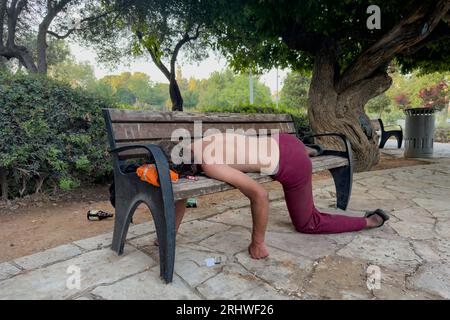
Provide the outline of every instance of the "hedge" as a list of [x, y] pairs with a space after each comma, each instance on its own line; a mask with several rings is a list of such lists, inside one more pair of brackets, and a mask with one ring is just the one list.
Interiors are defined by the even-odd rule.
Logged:
[[252, 105], [237, 105], [239, 106], [221, 107], [211, 106], [203, 107], [198, 110], [201, 112], [219, 112], [242, 113], [254, 113], [277, 114], [290, 114], [292, 117], [299, 132], [300, 136], [310, 133], [310, 128], [308, 119], [306, 114], [302, 108], [289, 108], [282, 106], [277, 107], [273, 106], [263, 106], [263, 107]]
[[[83, 90], [71, 88], [68, 84], [61, 83], [43, 76], [0, 74], [0, 172], [3, 188], [2, 198], [21, 196], [48, 188], [72, 189], [81, 185], [101, 180], [110, 172], [111, 166], [107, 150], [106, 136], [101, 109], [110, 106], [109, 102]], [[5, 193], [7, 183], [9, 187]]]

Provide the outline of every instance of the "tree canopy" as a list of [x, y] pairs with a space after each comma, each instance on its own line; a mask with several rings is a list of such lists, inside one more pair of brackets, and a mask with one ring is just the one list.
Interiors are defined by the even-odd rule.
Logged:
[[[229, 59], [233, 66], [239, 69], [244, 69], [249, 67], [267, 69], [277, 65], [292, 68], [299, 71], [312, 70], [314, 56], [323, 44], [331, 40], [338, 44], [337, 62], [342, 72], [349, 68], [362, 53], [376, 44], [374, 50], [365, 54], [379, 54], [386, 49], [385, 56], [388, 62], [395, 57], [405, 72], [420, 67], [426, 72], [449, 70], [450, 32], [448, 10], [448, 1], [386, 0], [376, 2], [380, 9], [381, 29], [368, 29], [366, 22], [368, 17], [367, 8], [372, 5], [372, 1], [363, 0], [349, 1], [317, 0], [302, 1], [274, 0], [220, 1], [220, 18], [212, 30], [218, 40], [217, 45]], [[378, 41], [389, 33], [402, 39], [390, 43]]]
[[308, 92], [310, 84], [310, 78], [303, 75], [297, 72], [292, 72], [287, 75], [280, 93], [280, 103], [285, 106], [291, 108], [300, 108], [306, 110], [307, 106]]
[[37, 72], [45, 74], [48, 67], [47, 36], [50, 34], [60, 39], [65, 38], [50, 30], [52, 26], [56, 27], [56, 32], [63, 28], [70, 28], [72, 31], [76, 29], [73, 25], [73, 19], [68, 17], [74, 14], [73, 10], [77, 10], [76, 15], [83, 21], [83, 8], [89, 7], [94, 0], [87, 0], [85, 1], [77, 0], [0, 0], [0, 55], [7, 59], [15, 59], [30, 72], [35, 73]]
[[393, 81], [387, 72], [387, 67], [395, 60], [404, 72], [420, 67], [423, 73], [449, 69], [450, 37], [450, 2], [446, 0], [401, 0], [380, 0], [375, 7], [368, 0], [344, 1], [319, 0], [291, 1], [287, 0], [223, 0], [216, 3], [218, 15], [209, 29], [216, 40], [216, 46], [228, 59], [236, 70], [264, 70], [274, 66], [289, 67], [300, 72], [312, 72], [311, 84], [308, 97], [308, 113], [313, 132], [331, 131], [345, 134], [351, 140], [357, 170], [366, 170], [379, 161], [377, 138], [364, 109], [365, 103], [389, 89]]

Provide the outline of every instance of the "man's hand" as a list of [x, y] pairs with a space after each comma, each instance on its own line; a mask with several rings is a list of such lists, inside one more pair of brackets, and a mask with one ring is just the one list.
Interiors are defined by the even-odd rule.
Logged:
[[269, 254], [268, 250], [265, 244], [263, 243], [257, 243], [253, 242], [249, 245], [248, 249], [250, 256], [254, 259], [261, 259], [266, 258]]

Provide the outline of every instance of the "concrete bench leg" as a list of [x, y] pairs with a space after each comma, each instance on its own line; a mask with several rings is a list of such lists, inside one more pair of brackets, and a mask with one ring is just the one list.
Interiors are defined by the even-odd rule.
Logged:
[[159, 244], [160, 264], [160, 274], [168, 284], [173, 278], [175, 254], [175, 207], [172, 193], [169, 192], [163, 195], [162, 190], [143, 183], [134, 177], [126, 182], [116, 184], [120, 190], [129, 190], [133, 197], [126, 196], [128, 193], [117, 194], [114, 231], [113, 236], [112, 249], [120, 255], [123, 251], [126, 238], [130, 223], [134, 213], [139, 204], [144, 203], [148, 206], [151, 211], [155, 225], [157, 235]]
[[157, 236], [159, 244], [160, 268], [160, 276], [168, 283], [172, 282], [174, 269], [175, 255], [175, 240], [176, 236], [175, 227], [175, 209], [174, 202], [165, 204], [163, 201], [153, 201], [151, 204], [151, 209], [156, 229]]
[[382, 134], [379, 146], [380, 149], [383, 149], [389, 137], [389, 136], [384, 135], [386, 134]]
[[350, 199], [352, 188], [352, 184], [353, 178], [352, 180], [353, 171], [351, 166], [346, 166], [344, 167], [334, 168], [329, 170], [333, 177], [336, 188], [337, 207], [343, 210], [346, 210]]
[[400, 149], [402, 144], [403, 138], [403, 133], [401, 130], [396, 136], [397, 139], [398, 149]]
[[396, 138], [398, 147], [400, 150], [402, 143], [403, 139], [403, 135], [402, 131], [393, 131], [395, 132], [391, 132], [383, 133], [381, 138], [379, 148], [382, 149], [384, 148], [385, 144], [391, 136], [394, 136]]
[[131, 202], [117, 201], [115, 208], [115, 221], [114, 226], [113, 239], [111, 249], [121, 255], [123, 252], [124, 246], [129, 226], [130, 223], [135, 210], [139, 204], [135, 202], [133, 206]]

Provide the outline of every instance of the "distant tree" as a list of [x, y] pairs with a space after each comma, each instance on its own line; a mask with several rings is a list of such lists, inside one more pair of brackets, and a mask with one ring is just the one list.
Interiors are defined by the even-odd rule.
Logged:
[[400, 109], [406, 109], [411, 107], [411, 101], [407, 94], [403, 92], [399, 94], [394, 98], [396, 104], [398, 105]]
[[449, 88], [445, 81], [441, 80], [440, 82], [427, 88], [422, 88], [419, 92], [419, 96], [423, 102], [423, 106], [437, 110], [443, 112], [439, 118], [439, 125], [443, 126], [447, 126], [447, 121], [450, 104], [449, 99], [450, 97]]
[[96, 80], [93, 67], [87, 62], [83, 62], [77, 63], [72, 57], [60, 63], [53, 65], [49, 65], [48, 75], [53, 78], [61, 81], [69, 83], [73, 88], [78, 87], [92, 91], [97, 84], [97, 80]]
[[286, 77], [280, 95], [280, 103], [285, 106], [291, 108], [300, 108], [307, 109], [308, 94], [310, 83], [310, 78], [304, 76], [299, 73], [295, 72], [290, 72]]
[[422, 88], [419, 92], [419, 96], [423, 102], [423, 107], [432, 108], [436, 110], [440, 111], [448, 106], [449, 102], [449, 90], [447, 84], [443, 81], [438, 83], [427, 88]]
[[438, 72], [423, 74], [419, 68], [418, 70], [411, 72], [406, 73], [408, 74], [402, 74], [398, 71], [390, 74], [393, 80], [393, 84], [387, 92], [386, 90], [386, 94], [393, 102], [395, 99], [395, 97], [404, 92], [409, 98], [412, 106], [417, 107], [421, 106], [423, 102], [419, 95], [420, 90], [430, 86], [430, 84], [435, 84], [445, 80], [450, 77], [450, 72]]
[[[249, 105], [249, 80], [248, 75], [236, 75], [229, 69], [222, 72], [213, 72], [209, 78], [201, 82], [198, 107], [208, 107], [210, 106], [221, 107], [243, 105]], [[259, 81], [258, 77], [254, 77], [254, 104], [258, 106], [263, 106], [271, 104], [271, 96], [270, 89], [265, 85]]]
[[114, 98], [119, 102], [124, 104], [140, 106], [139, 107], [160, 109], [164, 107], [166, 100], [169, 98], [168, 93], [168, 84], [155, 84], [151, 82], [149, 77], [146, 73], [138, 72], [132, 73], [128, 72], [124, 72], [118, 75], [109, 75], [104, 77], [98, 81], [99, 89], [102, 93], [102, 95], [108, 95]]
[[199, 60], [207, 56], [208, 40], [203, 33], [205, 21], [210, 17], [204, 9], [202, 1], [194, 0], [183, 2], [175, 0], [117, 0], [115, 1], [104, 1], [102, 7], [103, 12], [114, 12], [113, 16], [107, 15], [102, 19], [93, 24], [89, 30], [85, 30], [83, 37], [98, 53], [102, 62], [119, 63], [124, 57], [149, 55], [152, 60], [169, 82], [169, 92], [173, 110], [183, 110], [183, 98], [176, 79], [176, 64], [180, 51], [184, 50], [188, 59]]
[[390, 112], [390, 106], [391, 102], [390, 98], [385, 95], [386, 94], [382, 94], [378, 96], [369, 100], [367, 104], [366, 105], [366, 109], [369, 113], [373, 113], [377, 114], [378, 118], [382, 117], [383, 112]]
[[[82, 0], [0, 0], [0, 55], [8, 59], [15, 59], [30, 72], [46, 74], [48, 66], [48, 47], [47, 36], [50, 31], [50, 27], [58, 15], [65, 14], [70, 6], [75, 6], [80, 4]], [[34, 41], [29, 41], [31, 37]], [[34, 56], [33, 51], [35, 51], [35, 58]], [[67, 21], [69, 19], [62, 19]]]
[[129, 89], [125, 87], [119, 87], [116, 92], [115, 94], [119, 100], [121, 102], [125, 104], [132, 105], [134, 105], [135, 104], [137, 99], [134, 93]]

